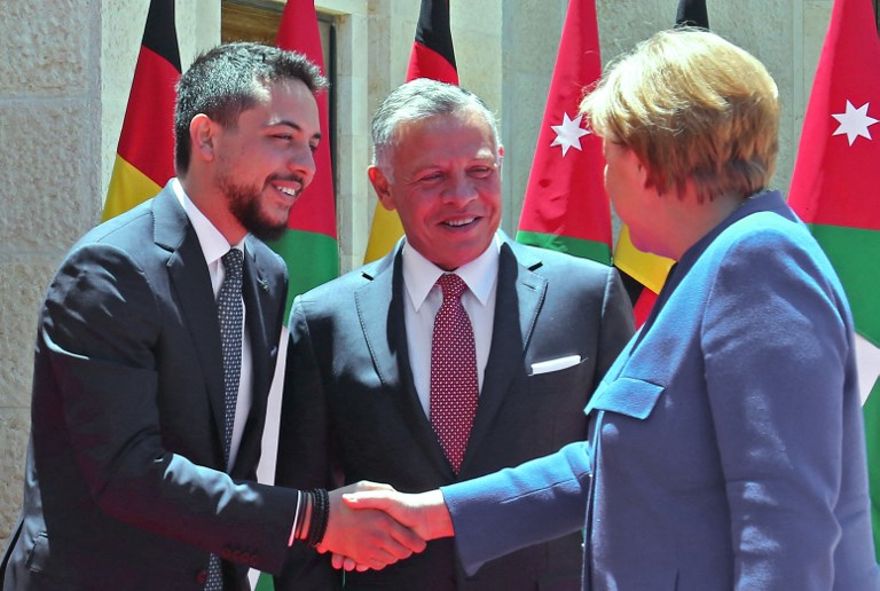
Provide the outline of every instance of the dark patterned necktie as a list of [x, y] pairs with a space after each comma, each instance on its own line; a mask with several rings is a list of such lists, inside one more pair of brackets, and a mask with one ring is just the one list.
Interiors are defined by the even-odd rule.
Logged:
[[[242, 287], [243, 265], [243, 253], [238, 249], [232, 248], [221, 258], [225, 274], [217, 298], [218, 317], [220, 329], [224, 384], [224, 468], [228, 465], [235, 415], [236, 405], [241, 373], [243, 314]], [[209, 560], [207, 581], [205, 585], [205, 591], [222, 591], [223, 587], [221, 563], [219, 556], [212, 554]]]
[[479, 390], [473, 329], [469, 317], [461, 302], [461, 297], [467, 286], [461, 278], [454, 274], [444, 274], [436, 281], [443, 293], [443, 302], [435, 317], [432, 340], [429, 408], [431, 423], [445, 454], [457, 475], [460, 471], [477, 408]]

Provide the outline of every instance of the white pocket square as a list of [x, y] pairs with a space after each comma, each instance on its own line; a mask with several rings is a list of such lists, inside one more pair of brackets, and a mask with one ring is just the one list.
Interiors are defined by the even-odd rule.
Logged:
[[540, 362], [533, 363], [531, 366], [531, 375], [536, 375], [558, 371], [574, 366], [581, 362], [581, 357], [578, 355], [571, 355]]

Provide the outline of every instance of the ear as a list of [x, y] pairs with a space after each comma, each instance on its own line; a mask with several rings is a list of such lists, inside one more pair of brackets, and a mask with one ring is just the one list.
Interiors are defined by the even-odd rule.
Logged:
[[392, 211], [396, 209], [391, 193], [390, 182], [382, 170], [377, 165], [370, 165], [367, 171], [369, 179], [373, 187], [380, 202], [385, 209]]
[[627, 149], [628, 157], [632, 159], [632, 163], [637, 172], [639, 181], [642, 187], [646, 189], [651, 188], [651, 183], [649, 180], [649, 169], [632, 149]]
[[217, 132], [220, 126], [210, 119], [207, 115], [201, 113], [194, 116], [189, 125], [189, 130], [191, 146], [191, 158], [196, 158], [208, 162], [213, 161], [215, 157], [215, 143], [217, 139]]

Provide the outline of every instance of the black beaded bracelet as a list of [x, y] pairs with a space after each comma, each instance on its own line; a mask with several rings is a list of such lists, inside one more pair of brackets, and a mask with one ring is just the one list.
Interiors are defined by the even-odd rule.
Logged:
[[329, 519], [329, 495], [326, 489], [316, 489], [312, 491], [314, 503], [312, 509], [312, 516], [309, 531], [308, 545], [313, 547], [318, 545], [322, 541], [326, 531]]

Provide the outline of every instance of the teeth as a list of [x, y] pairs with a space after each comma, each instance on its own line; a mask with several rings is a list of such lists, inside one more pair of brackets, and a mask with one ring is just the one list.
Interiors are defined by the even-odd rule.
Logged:
[[472, 222], [477, 218], [471, 217], [463, 219], [455, 220], [450, 220], [445, 222], [447, 225], [455, 227], [466, 225]]
[[290, 196], [295, 197], [298, 195], [299, 191], [295, 189], [284, 187], [278, 187], [278, 190], [285, 194]]

